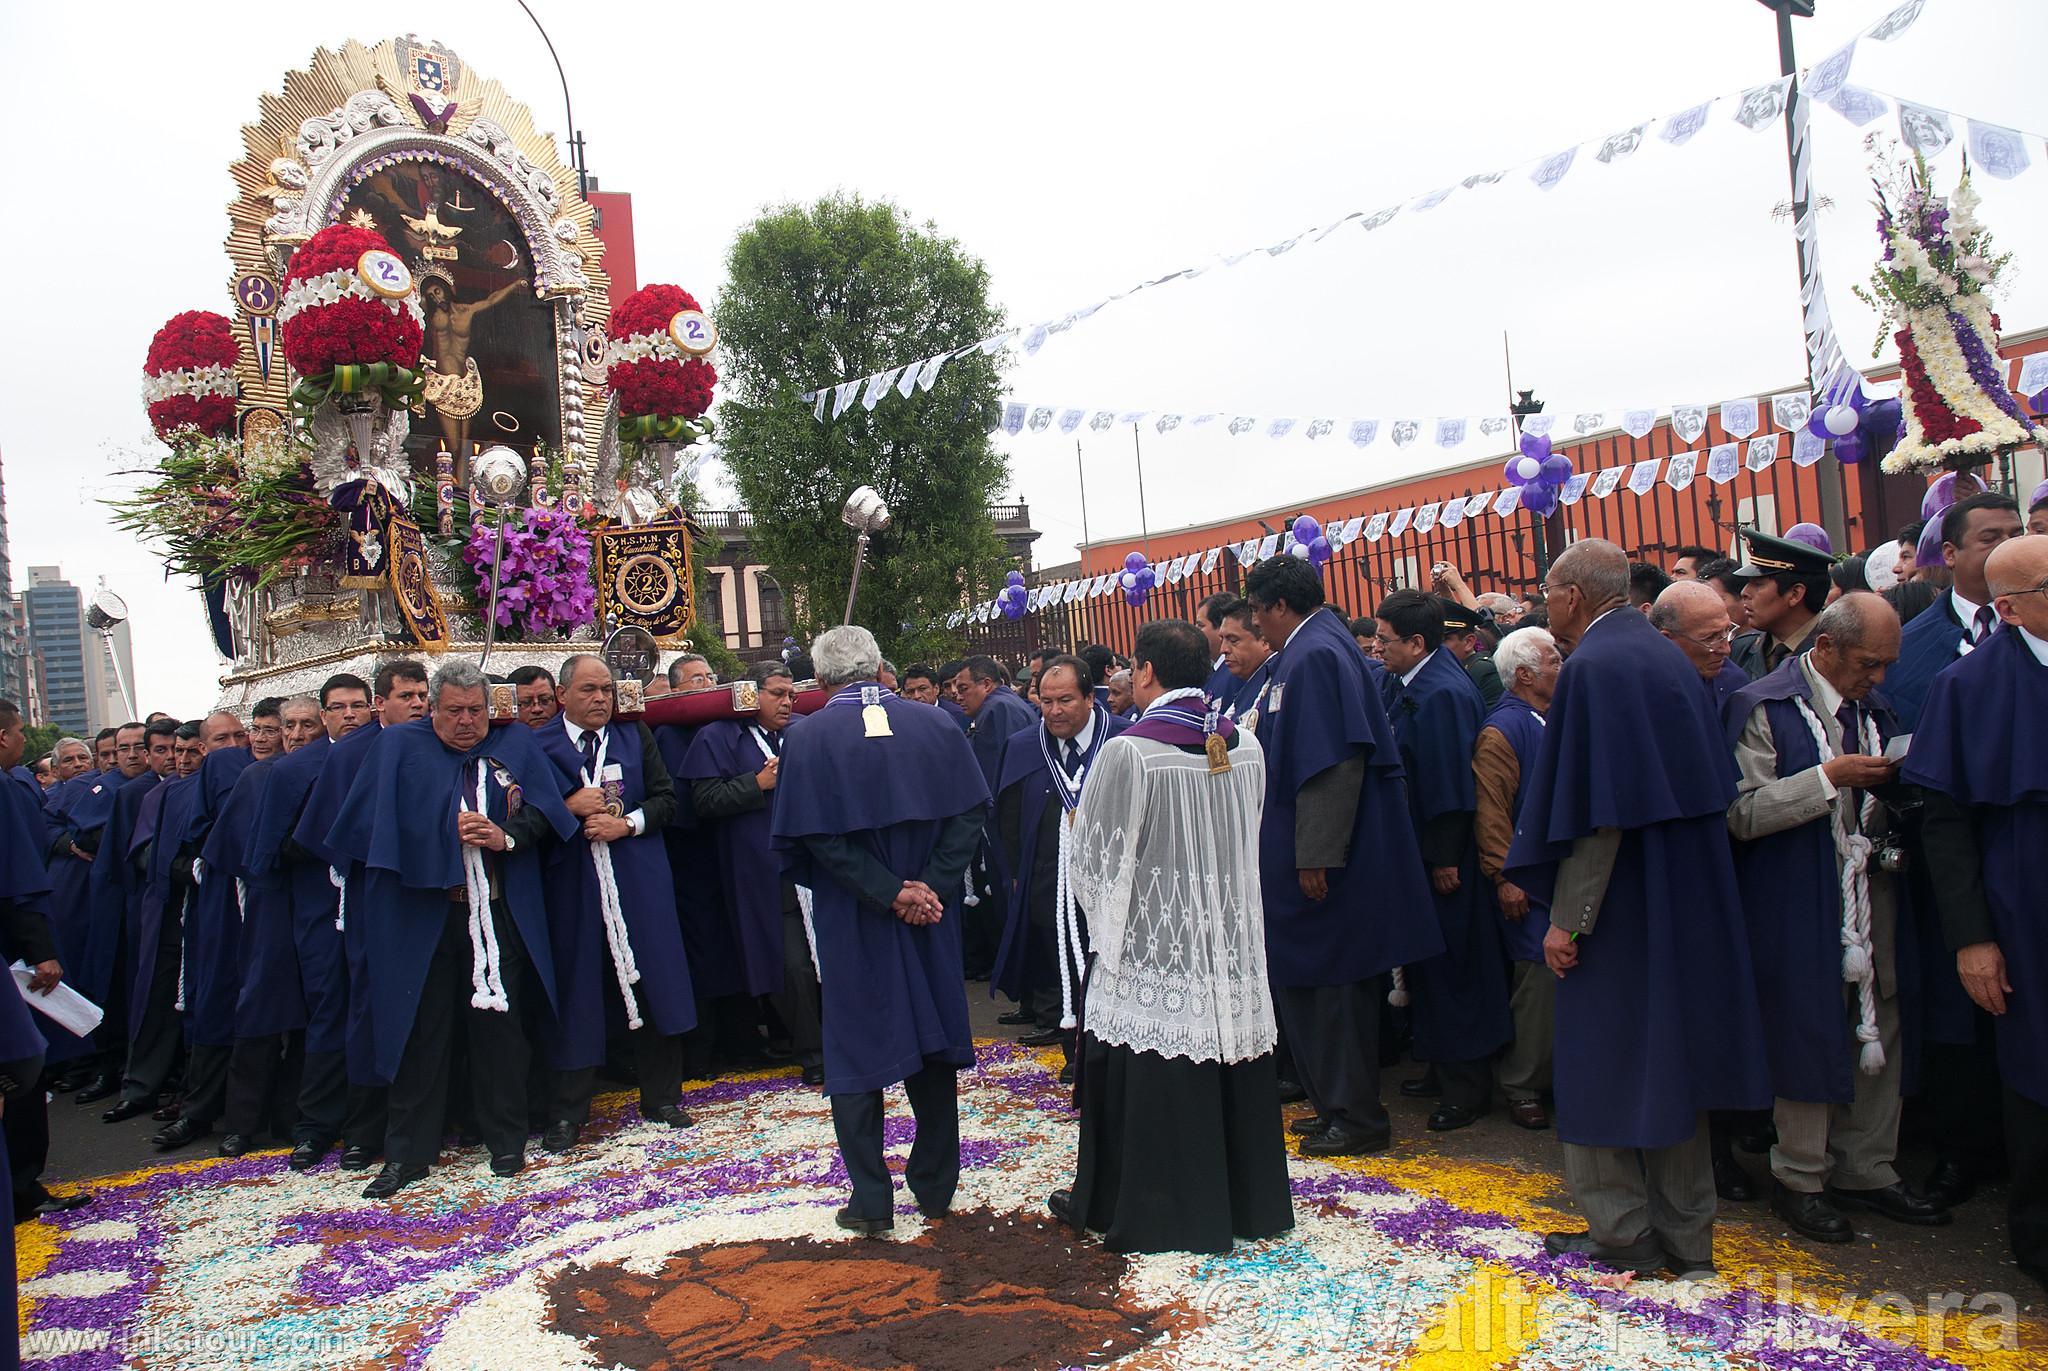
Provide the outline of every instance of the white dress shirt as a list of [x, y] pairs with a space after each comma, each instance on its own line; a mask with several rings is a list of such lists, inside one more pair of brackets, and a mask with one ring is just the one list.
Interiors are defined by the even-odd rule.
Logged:
[[[603, 741], [602, 735], [596, 731], [587, 730], [571, 721], [565, 713], [560, 716], [563, 727], [572, 745], [580, 755], [585, 737], [589, 736], [598, 737], [601, 746]], [[643, 836], [646, 827], [643, 810], [636, 808], [624, 816], [633, 837]]]

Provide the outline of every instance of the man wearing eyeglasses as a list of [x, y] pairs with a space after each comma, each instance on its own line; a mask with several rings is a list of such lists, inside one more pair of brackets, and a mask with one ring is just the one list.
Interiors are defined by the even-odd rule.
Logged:
[[1649, 611], [1650, 623], [1685, 654], [1688, 660], [1708, 684], [1718, 713], [1733, 694], [1749, 684], [1751, 677], [1732, 659], [1732, 648], [1737, 630], [1727, 611], [1724, 597], [1708, 583], [1679, 579], [1660, 593]]
[[1963, 987], [1992, 1019], [2003, 1090], [2005, 1137], [2011, 1177], [2008, 1202], [2009, 1239], [2020, 1268], [2048, 1286], [2048, 940], [2042, 939], [2038, 856], [2048, 845], [2048, 600], [2048, 536], [2032, 535], [2005, 541], [1986, 558], [1985, 575], [1991, 605], [2003, 626], [1933, 680], [1904, 769], [1904, 779], [1928, 792], [1922, 828], [1924, 850], [1939, 897], [1942, 929]]

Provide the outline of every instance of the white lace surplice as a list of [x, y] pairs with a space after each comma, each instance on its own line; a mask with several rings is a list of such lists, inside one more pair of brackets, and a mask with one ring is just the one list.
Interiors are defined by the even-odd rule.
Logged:
[[1257, 854], [1266, 765], [1255, 738], [1241, 733], [1229, 771], [1211, 775], [1206, 757], [1160, 742], [1121, 736], [1105, 742], [1089, 772], [1072, 833], [1070, 873], [1096, 958], [1087, 989], [1084, 1027], [1102, 1042], [1194, 1061], [1242, 1062], [1272, 1052], [1277, 1038], [1268, 987]]

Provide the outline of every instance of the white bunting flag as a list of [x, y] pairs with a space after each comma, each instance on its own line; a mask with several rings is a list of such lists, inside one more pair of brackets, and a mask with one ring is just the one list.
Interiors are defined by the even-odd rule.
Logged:
[[1040, 406], [1035, 408], [1030, 412], [1027, 422], [1027, 427], [1033, 432], [1042, 432], [1049, 427], [1055, 415], [1055, 407], [1047, 406]]
[[1870, 91], [1851, 85], [1844, 85], [1828, 103], [1828, 107], [1856, 127], [1866, 126], [1886, 113], [1890, 106], [1884, 98]]
[[814, 393], [815, 404], [813, 413], [816, 420], [823, 421], [826, 415], [826, 409], [830, 395], [829, 390], [821, 390]]
[[1724, 401], [1720, 407], [1721, 426], [1728, 437], [1739, 439], [1755, 434], [1759, 426], [1758, 402], [1753, 398]]
[[1268, 427], [1266, 435], [1269, 439], [1283, 438], [1292, 431], [1297, 420], [1291, 418], [1277, 418], [1271, 421]]
[[2016, 393], [2023, 396], [2031, 396], [2048, 387], [2048, 352], [2030, 354], [2023, 359], [2017, 383], [2014, 388]]
[[1660, 458], [1650, 458], [1636, 463], [1630, 471], [1627, 480], [1628, 489], [1639, 497], [1646, 494], [1655, 486]]
[[1384, 533], [1389, 517], [1385, 512], [1374, 513], [1364, 526], [1363, 533], [1367, 541], [1377, 541]]
[[1746, 466], [1751, 472], [1760, 472], [1768, 469], [1777, 460], [1779, 444], [1779, 434], [1770, 434], [1753, 438], [1747, 443]]
[[1337, 420], [1330, 418], [1317, 418], [1308, 423], [1303, 436], [1312, 441], [1328, 434], [1334, 430]]
[[1399, 537], [1409, 529], [1415, 512], [1414, 507], [1403, 507], [1396, 512], [1388, 528], [1388, 535], [1392, 537]]
[[916, 383], [919, 390], [928, 392], [936, 382], [941, 368], [948, 359], [948, 354], [940, 354], [926, 360], [920, 368]]
[[1574, 433], [1582, 437], [1589, 435], [1600, 428], [1604, 420], [1604, 415], [1600, 413], [1579, 413], [1573, 417], [1572, 428]]
[[856, 379], [833, 386], [833, 400], [832, 415], [836, 420], [855, 402], [862, 384], [862, 380]]
[[1269, 534], [1258, 544], [1257, 559], [1263, 561], [1277, 554], [1280, 538], [1278, 533]]
[[1590, 494], [1596, 499], [1606, 500], [1615, 493], [1627, 471], [1624, 467], [1616, 466], [1602, 469], [1594, 477], [1590, 484]]
[[1498, 517], [1506, 517], [1516, 511], [1520, 505], [1520, 487], [1510, 486], [1500, 491], [1493, 501], [1493, 513]]
[[1548, 435], [1554, 431], [1557, 421], [1557, 416], [1553, 414], [1535, 414], [1523, 417], [1520, 430], [1525, 434]]
[[1027, 411], [1026, 406], [1021, 403], [1012, 402], [1005, 405], [1001, 427], [1007, 433], [1013, 435], [1020, 433], [1024, 425]]
[[1698, 441], [1706, 430], [1708, 407], [1701, 404], [1674, 404], [1672, 408], [1671, 429], [1681, 442], [1690, 445]]
[[1086, 411], [1078, 408], [1069, 408], [1061, 413], [1058, 423], [1059, 431], [1064, 435], [1072, 434], [1076, 431], [1086, 415]]
[[1089, 421], [1090, 431], [1101, 432], [1106, 432], [1115, 425], [1115, 412], [1108, 410], [1096, 411]]
[[1657, 412], [1653, 409], [1632, 409], [1624, 412], [1621, 421], [1621, 428], [1633, 438], [1639, 439], [1645, 436], [1654, 428]]
[[1209, 549], [1203, 557], [1201, 564], [1201, 573], [1205, 575], [1212, 573], [1217, 567], [1223, 549], [1219, 546]]
[[1362, 448], [1370, 445], [1376, 438], [1379, 426], [1377, 420], [1366, 419], [1352, 422], [1348, 430], [1348, 437], [1354, 446]]
[[1924, 6], [1924, 0], [1904, 0], [1870, 30], [1869, 36], [1878, 41], [1891, 41], [1907, 30], [1915, 22]]
[[1417, 533], [1426, 533], [1436, 526], [1438, 514], [1441, 508], [1440, 502], [1432, 502], [1417, 509], [1413, 521], [1412, 526]]
[[1811, 414], [1811, 397], [1803, 391], [1782, 394], [1771, 397], [1772, 418], [1778, 427], [1788, 432], [1795, 432], [1805, 425]]
[[1560, 503], [1570, 505], [1578, 503], [1584, 494], [1591, 478], [1589, 473], [1579, 472], [1569, 478], [1558, 494]]
[[1673, 454], [1669, 459], [1664, 477], [1666, 484], [1676, 491], [1683, 491], [1689, 488], [1695, 479], [1698, 463], [1698, 454], [1695, 450]]
[[1453, 499], [1443, 503], [1438, 522], [1446, 529], [1454, 528], [1463, 521], [1465, 502], [1461, 499]]
[[894, 368], [867, 378], [866, 385], [861, 402], [864, 410], [873, 411], [883, 395], [891, 388], [897, 372]]
[[1485, 512], [1493, 497], [1493, 492], [1483, 492], [1472, 495], [1465, 503], [1464, 517], [1468, 519], [1477, 517]]
[[1740, 458], [1738, 445], [1734, 443], [1716, 444], [1710, 451], [1707, 469], [1707, 477], [1716, 484], [1726, 484], [1734, 479], [1740, 469]]
[[1358, 540], [1365, 521], [1364, 516], [1354, 516], [1343, 525], [1341, 532], [1342, 543], [1347, 545]]
[[2012, 130], [1970, 119], [1966, 124], [1966, 144], [1970, 155], [1979, 169], [1998, 179], [2010, 179], [2024, 173], [2031, 164], [2023, 137]]
[[1412, 419], [1396, 419], [1391, 426], [1390, 435], [1396, 446], [1404, 448], [1415, 440], [1421, 430], [1419, 421]]
[[899, 396], [908, 399], [915, 390], [921, 363], [904, 367], [895, 384], [895, 388]]
[[1808, 468], [1818, 461], [1825, 451], [1825, 443], [1822, 438], [1804, 429], [1800, 429], [1794, 435], [1792, 458], [1796, 465]]
[[1856, 40], [1852, 41], [1812, 66], [1801, 84], [1801, 93], [1822, 105], [1833, 99], [1846, 82], [1854, 59]]
[[1531, 175], [1531, 179], [1541, 190], [1550, 191], [1564, 178], [1572, 166], [1577, 150], [1575, 145], [1543, 159]]
[[1709, 100], [1670, 117], [1664, 121], [1658, 132], [1658, 138], [1673, 146], [1680, 146], [1689, 141], [1704, 126], [1714, 101]]
[[1466, 441], [1467, 421], [1463, 418], [1439, 418], [1436, 423], [1435, 442], [1438, 447], [1455, 447]]
[[1954, 134], [1946, 112], [1900, 100], [1898, 118], [1901, 139], [1909, 149], [1927, 158], [1935, 158], [1953, 142]]
[[1788, 76], [1745, 90], [1736, 101], [1732, 116], [1737, 123], [1752, 131], [1762, 128], [1779, 118], [1784, 111], [1786, 94], [1792, 78]]

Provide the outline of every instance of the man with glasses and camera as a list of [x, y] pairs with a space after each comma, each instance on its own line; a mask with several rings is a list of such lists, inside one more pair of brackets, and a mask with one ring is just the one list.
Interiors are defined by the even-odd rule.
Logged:
[[1731, 657], [1738, 628], [1729, 616], [1724, 598], [1707, 582], [1678, 579], [1658, 595], [1648, 614], [1652, 625], [1682, 651], [1710, 688], [1717, 714], [1734, 694], [1751, 683], [1750, 675]]

